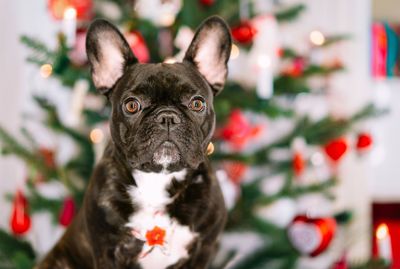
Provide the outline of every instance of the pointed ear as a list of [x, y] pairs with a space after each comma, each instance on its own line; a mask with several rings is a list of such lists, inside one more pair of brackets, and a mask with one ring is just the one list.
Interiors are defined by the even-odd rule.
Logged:
[[108, 94], [110, 90], [115, 84], [119, 78], [123, 75], [125, 68], [129, 65], [137, 62], [127, 42], [118, 29], [106, 20], [95, 20], [90, 26], [87, 34], [86, 45], [86, 50], [91, 69], [92, 79], [97, 89], [104, 94]]
[[227, 62], [228, 62], [231, 50], [231, 37], [229, 28], [223, 19], [217, 16], [212, 16], [205, 20], [199, 27], [196, 32], [191, 44], [185, 54], [184, 61], [192, 63], [205, 78], [213, 90], [215, 95], [219, 93], [223, 88], [227, 74]]

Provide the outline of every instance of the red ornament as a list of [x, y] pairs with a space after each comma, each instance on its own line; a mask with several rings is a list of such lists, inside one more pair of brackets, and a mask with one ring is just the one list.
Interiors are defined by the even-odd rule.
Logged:
[[255, 137], [260, 134], [262, 127], [260, 126], [255, 126], [251, 125], [243, 114], [239, 109], [236, 109], [231, 112], [227, 124], [220, 130], [220, 134], [222, 138], [231, 144], [234, 149], [238, 150], [242, 149], [249, 140]]
[[300, 253], [313, 257], [317, 256], [326, 250], [330, 244], [336, 231], [336, 222], [334, 218], [309, 218], [304, 215], [298, 215], [292, 222], [289, 226], [288, 231], [288, 235], [290, 240], [292, 244]]
[[330, 158], [332, 160], [335, 162], [339, 161], [344, 155], [346, 152], [348, 148], [348, 143], [346, 139], [344, 138], [338, 138], [331, 141], [323, 147], [326, 153]]
[[93, 1], [91, 0], [48, 0], [48, 7], [52, 15], [55, 19], [59, 20], [63, 19], [64, 13], [67, 8], [71, 8], [71, 7], [75, 9], [77, 13], [77, 19], [80, 20], [90, 20], [92, 17], [93, 5]]
[[74, 215], [75, 217], [76, 208], [75, 203], [72, 197], [67, 197], [64, 201], [62, 210], [61, 211], [59, 217], [59, 223], [64, 226], [66, 227], [72, 222]]
[[372, 136], [368, 133], [361, 133], [358, 135], [357, 142], [356, 146], [358, 150], [365, 150], [369, 149], [372, 145], [373, 141]]
[[205, 6], [212, 6], [214, 4], [215, 0], [200, 0], [200, 3]]
[[125, 34], [126, 39], [132, 51], [140, 63], [144, 63], [149, 62], [150, 58], [150, 56], [148, 48], [143, 37], [139, 31], [132, 31], [130, 32]]
[[293, 170], [296, 176], [300, 176], [304, 171], [305, 167], [305, 161], [301, 153], [297, 152], [295, 152], [293, 156], [292, 165]]
[[248, 166], [243, 163], [239, 162], [225, 162], [223, 165], [224, 169], [226, 172], [229, 178], [231, 179], [233, 183], [238, 184], [242, 181], [244, 175], [248, 168]]
[[166, 232], [165, 230], [157, 226], [156, 226], [151, 230], [146, 232], [146, 237], [147, 243], [149, 246], [153, 246], [158, 245], [162, 246], [164, 245]]
[[283, 71], [283, 74], [292, 77], [298, 77], [302, 76], [304, 71], [305, 65], [305, 61], [303, 58], [299, 57], [295, 59], [294, 60], [290, 66]]
[[246, 21], [242, 21], [239, 25], [232, 27], [231, 31], [232, 33], [233, 38], [238, 42], [242, 44], [248, 44], [252, 42], [254, 38], [257, 33], [257, 31], [250, 22]]
[[55, 163], [55, 155], [53, 150], [46, 148], [40, 148], [39, 151], [40, 154], [43, 159], [44, 163], [45, 164], [47, 168], [55, 168], [56, 164]]
[[27, 212], [27, 201], [25, 197], [21, 191], [19, 190], [18, 189], [14, 198], [11, 217], [10, 222], [12, 232], [16, 235], [21, 235], [27, 232], [29, 229], [31, 225], [31, 221], [30, 217]]

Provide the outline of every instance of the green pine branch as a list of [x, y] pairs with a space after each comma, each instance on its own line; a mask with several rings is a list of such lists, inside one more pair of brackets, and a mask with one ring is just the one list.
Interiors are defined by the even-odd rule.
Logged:
[[34, 267], [35, 254], [33, 249], [31, 245], [26, 241], [20, 238], [13, 236], [7, 232], [0, 229], [0, 268], [21, 269], [30, 269]]
[[305, 9], [306, 8], [304, 4], [298, 4], [296, 5], [295, 5], [283, 10], [281, 10], [275, 13], [275, 16], [279, 23], [285, 22], [289, 22], [297, 18]]

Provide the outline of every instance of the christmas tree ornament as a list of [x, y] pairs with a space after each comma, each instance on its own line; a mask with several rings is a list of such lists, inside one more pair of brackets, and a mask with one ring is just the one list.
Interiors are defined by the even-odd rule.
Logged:
[[62, 226], [66, 227], [71, 223], [76, 212], [76, 208], [75, 203], [72, 197], [66, 197], [63, 203], [62, 209], [59, 216], [59, 222]]
[[208, 7], [213, 5], [215, 1], [216, 0], [199, 0], [202, 5]]
[[78, 20], [90, 20], [93, 14], [93, 1], [91, 0], [48, 0], [48, 7], [54, 19], [60, 20], [63, 19], [66, 9], [71, 8], [75, 9], [76, 11], [76, 16]]
[[145, 63], [149, 62], [150, 58], [150, 56], [148, 48], [145, 42], [145, 40], [140, 32], [135, 30], [125, 34], [125, 37], [132, 51], [135, 55], [140, 63]]
[[294, 172], [295, 176], [301, 176], [303, 173], [305, 169], [305, 161], [302, 154], [299, 152], [295, 152], [293, 155], [292, 164], [292, 168]]
[[211, 142], [210, 142], [207, 147], [207, 152], [206, 150], [207, 155], [210, 155], [214, 152], [215, 148], [213, 143]]
[[370, 149], [373, 143], [373, 139], [371, 135], [372, 134], [366, 133], [359, 133], [357, 137], [357, 141], [356, 146], [359, 151], [364, 151]]
[[228, 162], [224, 162], [223, 167], [231, 181], [236, 184], [240, 184], [245, 174], [248, 169], [248, 166], [245, 164], [241, 162], [236, 162], [230, 161], [232, 162], [226, 161]]
[[232, 36], [234, 40], [241, 44], [249, 44], [253, 42], [255, 35], [256, 37], [257, 32], [256, 28], [252, 25], [251, 21], [242, 21], [231, 29]]
[[329, 142], [324, 146], [324, 150], [327, 155], [332, 161], [337, 162], [344, 156], [347, 151], [348, 147], [348, 143], [346, 139], [342, 137], [336, 139], [334, 139]]
[[50, 169], [51, 169], [55, 168], [56, 164], [55, 163], [55, 154], [53, 150], [46, 148], [43, 147], [39, 149], [39, 153], [43, 160], [46, 167]]
[[225, 126], [220, 130], [220, 136], [231, 145], [233, 149], [238, 150], [242, 149], [246, 144], [247, 142], [256, 137], [260, 134], [261, 130], [261, 126], [257, 125], [253, 125], [248, 121], [243, 113], [238, 109], [232, 111]]
[[305, 62], [304, 58], [300, 57], [297, 57], [290, 63], [288, 67], [285, 68], [282, 72], [284, 75], [292, 77], [298, 77], [302, 76], [305, 68]]
[[291, 146], [293, 152], [292, 163], [292, 168], [294, 172], [295, 176], [301, 176], [303, 173], [305, 169], [306, 163], [304, 156], [304, 155], [306, 151], [306, 143], [303, 137], [297, 137], [292, 141]]
[[305, 215], [300, 215], [295, 217], [291, 223], [288, 228], [288, 237], [292, 244], [301, 254], [310, 256], [315, 257], [324, 252], [329, 246], [336, 231], [336, 222], [334, 218], [310, 218]]
[[30, 229], [31, 225], [31, 220], [29, 215], [28, 214], [28, 208], [27, 201], [21, 190], [17, 190], [16, 194], [15, 195], [12, 207], [12, 212], [10, 222], [11, 229], [14, 234], [17, 235], [22, 235], [28, 231]]

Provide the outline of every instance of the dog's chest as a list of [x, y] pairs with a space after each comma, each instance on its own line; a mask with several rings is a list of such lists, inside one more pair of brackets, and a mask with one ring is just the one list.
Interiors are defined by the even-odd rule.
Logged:
[[133, 173], [137, 186], [134, 186], [129, 189], [129, 193], [134, 204], [138, 205], [139, 209], [129, 218], [129, 222], [125, 225], [132, 229], [132, 235], [145, 242], [141, 254], [139, 255], [138, 262], [143, 269], [163, 269], [178, 262], [181, 259], [189, 257], [187, 248], [197, 235], [187, 226], [180, 225], [176, 219], [171, 218], [166, 210], [166, 205], [172, 203], [174, 198], [169, 196], [167, 189], [173, 179], [180, 180], [184, 180], [187, 171], [183, 170], [181, 171], [168, 174], [160, 173], [148, 173], [137, 171]]

